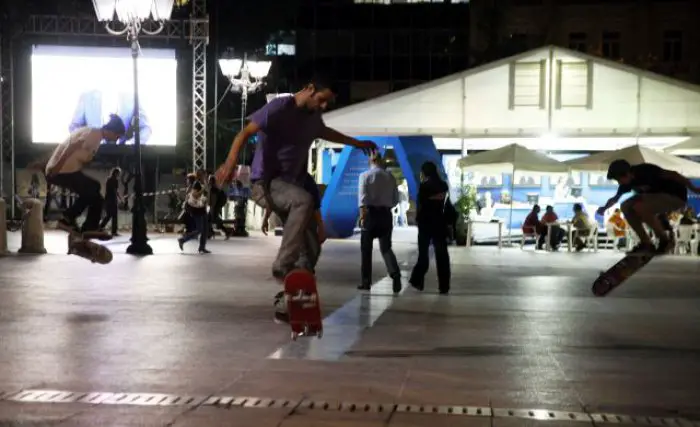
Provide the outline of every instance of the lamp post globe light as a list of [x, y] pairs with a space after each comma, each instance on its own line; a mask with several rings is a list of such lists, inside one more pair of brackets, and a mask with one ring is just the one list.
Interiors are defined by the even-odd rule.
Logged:
[[[244, 54], [243, 59], [226, 57], [219, 59], [219, 65], [223, 74], [229, 79], [231, 90], [237, 92], [241, 92], [241, 130], [245, 125], [247, 110], [248, 94], [255, 92], [263, 86], [263, 80], [268, 74], [271, 67], [271, 61], [252, 61], [247, 59], [247, 54]], [[235, 235], [241, 237], [247, 237], [246, 225], [247, 207], [248, 198], [247, 193], [250, 189], [238, 187], [238, 184], [234, 190], [234, 195], [235, 204], [234, 211]], [[247, 151], [247, 141], [243, 149], [243, 158], [245, 162]]]
[[[152, 35], [160, 33], [164, 27], [164, 21], [170, 19], [172, 12], [174, 0], [92, 0], [98, 21], [105, 22], [105, 27], [108, 32], [116, 36], [125, 36], [130, 46], [133, 63], [133, 98], [134, 110], [132, 122], [128, 127], [133, 131], [134, 151], [136, 167], [134, 178], [134, 201], [132, 209], [132, 231], [131, 242], [126, 251], [129, 255], [153, 255], [153, 249], [148, 245], [147, 230], [143, 200], [142, 175], [142, 164], [140, 139], [138, 73], [138, 57], [140, 53], [138, 38], [140, 32]], [[143, 26], [144, 23], [155, 24], [154, 29], [148, 29]]]
[[[271, 61], [252, 61], [247, 59], [247, 54], [244, 54], [243, 58], [223, 58], [219, 59], [219, 65], [222, 72], [230, 81], [232, 91], [241, 92], [241, 129], [244, 128], [247, 111], [248, 94], [255, 92], [263, 86], [263, 80], [268, 74], [271, 67]], [[244, 145], [243, 158], [246, 159], [247, 144]]]

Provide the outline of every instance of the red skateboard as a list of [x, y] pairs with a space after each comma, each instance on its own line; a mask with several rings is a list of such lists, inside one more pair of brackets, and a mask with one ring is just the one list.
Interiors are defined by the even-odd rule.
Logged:
[[655, 255], [651, 254], [632, 254], [626, 256], [598, 277], [593, 284], [592, 291], [596, 296], [603, 297], [622, 284], [630, 277], [651, 261]]
[[323, 328], [320, 307], [320, 302], [317, 289], [315, 276], [307, 270], [301, 269], [295, 269], [288, 273], [284, 279], [284, 290], [289, 318], [289, 322], [292, 330], [291, 335], [292, 339], [296, 340], [298, 336], [310, 336], [315, 335], [319, 338], [322, 338]]

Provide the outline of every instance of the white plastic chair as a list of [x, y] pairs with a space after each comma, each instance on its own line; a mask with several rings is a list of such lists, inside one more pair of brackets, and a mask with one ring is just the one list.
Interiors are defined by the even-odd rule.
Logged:
[[536, 247], [538, 237], [539, 237], [536, 232], [536, 231], [533, 230], [532, 232], [525, 232], [524, 230], [521, 238], [520, 249], [523, 250], [525, 245], [526, 239], [529, 238], [534, 238], [535, 240], [535, 245]]
[[[698, 244], [698, 240], [694, 234], [695, 226], [691, 225], [679, 225], [677, 229], [677, 235], [676, 244], [674, 249], [674, 253], [679, 254], [687, 254], [697, 255]], [[690, 246], [690, 251], [688, 251], [688, 246]]]
[[610, 249], [617, 250], [621, 250], [619, 243], [621, 242], [619, 241], [625, 237], [623, 236], [617, 236], [614, 224], [608, 222], [607, 224], [606, 222], [606, 233], [608, 238], [612, 243], [612, 248]]
[[586, 248], [590, 251], [598, 252], [598, 227], [597, 223], [593, 223], [593, 228], [592, 226], [590, 230], [588, 236], [585, 238]]

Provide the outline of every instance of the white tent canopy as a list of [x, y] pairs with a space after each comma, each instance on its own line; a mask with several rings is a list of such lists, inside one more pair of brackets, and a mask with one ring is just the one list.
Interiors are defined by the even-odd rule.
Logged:
[[684, 153], [695, 154], [700, 153], [700, 137], [696, 136], [685, 141], [671, 146], [664, 149], [664, 152], [675, 154], [686, 154]]
[[548, 173], [566, 173], [570, 170], [567, 165], [551, 158], [544, 154], [528, 149], [520, 144], [511, 144], [500, 148], [471, 155], [460, 159], [459, 164], [461, 168], [484, 173], [509, 173], [515, 171], [522, 171]]
[[637, 145], [634, 145], [623, 149], [612, 151], [602, 152], [586, 157], [565, 162], [572, 170], [587, 171], [607, 171], [609, 164], [613, 161], [619, 159], [623, 159], [627, 161], [632, 165], [644, 163], [649, 163], [654, 164], [662, 168], [675, 171], [689, 177], [700, 177], [700, 163], [684, 159], [665, 153]]

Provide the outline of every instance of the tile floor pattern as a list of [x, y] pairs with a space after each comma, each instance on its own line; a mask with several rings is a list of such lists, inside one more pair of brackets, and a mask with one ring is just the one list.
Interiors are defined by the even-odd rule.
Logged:
[[[357, 240], [333, 241], [325, 245], [318, 273], [327, 331], [322, 341], [291, 345], [287, 328], [271, 322], [271, 296], [278, 286], [266, 277], [279, 240], [259, 237], [211, 243], [212, 255], [180, 254], [174, 239], [166, 235], [151, 241], [156, 255], [139, 260], [122, 254], [127, 243], [112, 242], [116, 260], [106, 268], [65, 254], [63, 234], [46, 234], [47, 255], [0, 257], [0, 390], [11, 392], [35, 389], [181, 394], [193, 396], [256, 396], [300, 402], [354, 402], [517, 409], [537, 408], [588, 414], [612, 413], [637, 416], [623, 425], [687, 425], [700, 417], [700, 293], [697, 288], [698, 259], [674, 257], [656, 260], [607, 299], [595, 299], [589, 292], [594, 277], [621, 255], [612, 253], [549, 254], [491, 247], [452, 250], [453, 290], [450, 296], [437, 295], [432, 269], [424, 295], [409, 289], [396, 298], [382, 289], [383, 266], [376, 252], [374, 277], [379, 284], [371, 294], [357, 294], [359, 247]], [[581, 425], [581, 421], [536, 421], [527, 417], [431, 415], [399, 411], [377, 412], [326, 411], [314, 409], [219, 407], [209, 405], [154, 407], [65, 403], [22, 403], [0, 401], [0, 425], [96, 425], [377, 426], [503, 425], [514, 424]], [[406, 272], [415, 258], [414, 235], [402, 231], [394, 246]], [[614, 419], [593, 419], [594, 424], [622, 424]], [[10, 234], [10, 248], [18, 247], [17, 235]]]

